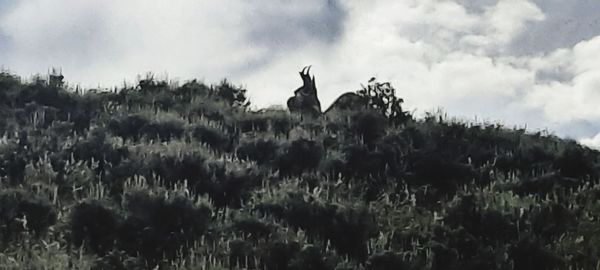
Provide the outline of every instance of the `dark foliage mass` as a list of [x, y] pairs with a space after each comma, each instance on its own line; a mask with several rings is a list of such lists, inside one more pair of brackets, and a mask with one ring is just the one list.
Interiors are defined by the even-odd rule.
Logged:
[[289, 101], [293, 112], [275, 108], [251, 111], [245, 90], [226, 81], [212, 86], [193, 80], [180, 85], [146, 76], [134, 86], [110, 90], [82, 90], [68, 86], [62, 75], [56, 73], [26, 81], [7, 73], [0, 73], [0, 268], [5, 269], [363, 269], [595, 269], [600, 261], [600, 215], [599, 152], [549, 134], [482, 123], [464, 123], [433, 112], [418, 120], [402, 109], [403, 101], [391, 85], [372, 79], [360, 90], [343, 94], [322, 114], [313, 78], [303, 73], [304, 84]]
[[103, 255], [112, 250], [115, 243], [117, 229], [120, 221], [118, 215], [111, 208], [104, 206], [100, 203], [95, 201], [84, 202], [76, 206], [73, 210], [71, 220], [71, 234], [72, 242], [78, 246], [85, 245], [90, 249], [99, 255]]
[[189, 199], [182, 197], [167, 199], [142, 193], [133, 193], [126, 197], [125, 208], [129, 214], [125, 218], [118, 230], [118, 240], [120, 247], [132, 256], [139, 255], [148, 260], [154, 261], [164, 257], [173, 259], [181, 248], [190, 246], [194, 241], [198, 241], [207, 229], [211, 211], [208, 207], [195, 205]]
[[31, 231], [37, 237], [46, 232], [48, 228], [56, 223], [57, 219], [57, 214], [55, 209], [48, 201], [29, 193], [23, 191], [8, 189], [0, 192], [0, 235], [2, 242], [0, 247], [8, 244], [12, 240], [19, 238], [19, 234], [26, 231]]

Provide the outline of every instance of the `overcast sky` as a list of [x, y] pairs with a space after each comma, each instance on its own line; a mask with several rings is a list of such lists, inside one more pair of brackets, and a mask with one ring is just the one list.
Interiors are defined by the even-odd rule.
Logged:
[[452, 116], [523, 126], [533, 130], [546, 128], [557, 135], [571, 137], [593, 146], [600, 147], [600, 88], [600, 1], [592, 0], [312, 0], [295, 1], [287, 0], [234, 1], [230, 0], [106, 0], [92, 1], [70, 0], [0, 0], [0, 66], [25, 78], [37, 73], [46, 73], [50, 67], [60, 67], [70, 84], [88, 87], [110, 87], [135, 82], [136, 76], [150, 71], [183, 81], [196, 78], [212, 84], [226, 77], [246, 87], [256, 108], [283, 103], [301, 83], [297, 72], [305, 65], [312, 65], [321, 102], [326, 107], [342, 92], [358, 89], [372, 77], [391, 82], [405, 100], [406, 108], [421, 113], [441, 108]]

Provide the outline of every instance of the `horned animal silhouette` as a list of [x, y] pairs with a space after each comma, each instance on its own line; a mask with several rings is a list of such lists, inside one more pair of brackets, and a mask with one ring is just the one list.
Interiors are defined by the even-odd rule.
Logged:
[[317, 91], [314, 76], [311, 78], [309, 73], [311, 66], [303, 68], [299, 73], [301, 78], [303, 82], [303, 85], [294, 91], [294, 96], [288, 99], [287, 103], [288, 107], [291, 112], [299, 112], [303, 114], [307, 114], [317, 116], [321, 114], [321, 107], [320, 102], [317, 95]]
[[[310, 75], [310, 70], [311, 66], [306, 66], [299, 73], [303, 83], [303, 85], [294, 91], [294, 96], [289, 98], [287, 102], [287, 105], [290, 111], [312, 116], [318, 116], [322, 114], [320, 102], [318, 98], [315, 77]], [[351, 92], [346, 92], [337, 98], [325, 112], [325, 114], [333, 111], [357, 109], [362, 106], [363, 108], [367, 103], [364, 97], [362, 97], [355, 93]]]

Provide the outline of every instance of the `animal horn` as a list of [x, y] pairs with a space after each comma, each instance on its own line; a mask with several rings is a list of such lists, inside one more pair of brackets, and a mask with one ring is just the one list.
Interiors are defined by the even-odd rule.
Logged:
[[310, 67], [306, 66], [302, 69], [301, 74], [301, 75], [305, 75], [305, 70]]
[[309, 75], [311, 67], [313, 66], [311, 65], [309, 65], [307, 71], [306, 70], [306, 75]]

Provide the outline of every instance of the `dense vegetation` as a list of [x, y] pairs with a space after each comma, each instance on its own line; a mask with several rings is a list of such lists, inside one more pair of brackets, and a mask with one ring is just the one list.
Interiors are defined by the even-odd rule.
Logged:
[[[194, 80], [177, 85], [147, 77], [134, 86], [112, 91], [80, 91], [66, 86], [61, 75], [53, 74], [26, 82], [6, 72], [0, 75], [0, 269], [234, 269], [596, 269], [600, 260], [600, 194], [598, 153], [572, 141], [492, 124], [468, 123], [451, 120], [438, 113], [418, 120], [402, 110], [398, 98], [389, 106], [375, 95], [365, 95], [371, 100], [365, 108], [339, 110], [320, 116], [304, 116], [279, 109], [249, 110], [245, 90], [226, 81], [212, 87]], [[393, 90], [389, 84], [372, 81], [357, 94]]]

